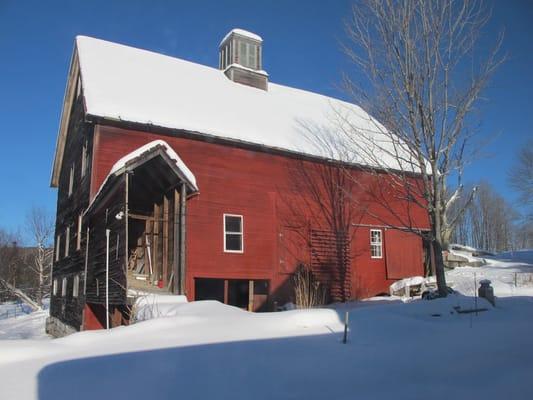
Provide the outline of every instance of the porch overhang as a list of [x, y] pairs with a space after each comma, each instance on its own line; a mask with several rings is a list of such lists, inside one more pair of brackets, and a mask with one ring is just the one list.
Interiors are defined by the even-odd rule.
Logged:
[[199, 194], [199, 189], [194, 175], [177, 154], [164, 140], [156, 140], [145, 145], [128, 154], [115, 163], [90, 203], [84, 214], [89, 215], [106, 204], [106, 199], [113, 195], [120, 186], [118, 183], [122, 181], [124, 175], [130, 173], [135, 174], [136, 170], [142, 172], [146, 175], [144, 190], [163, 190], [178, 186], [182, 183], [185, 187], [186, 198]]

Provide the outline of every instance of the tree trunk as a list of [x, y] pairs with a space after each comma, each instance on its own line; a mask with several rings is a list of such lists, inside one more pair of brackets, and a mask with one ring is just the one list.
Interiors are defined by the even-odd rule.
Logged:
[[446, 297], [448, 293], [447, 289], [443, 258], [442, 253], [442, 246], [438, 239], [434, 239], [431, 244], [433, 248], [434, 258], [433, 256], [434, 267], [436, 274], [437, 284], [439, 295], [442, 297]]

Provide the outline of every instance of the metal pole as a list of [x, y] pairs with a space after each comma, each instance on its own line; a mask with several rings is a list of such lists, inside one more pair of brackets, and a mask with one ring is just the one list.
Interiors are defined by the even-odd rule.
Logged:
[[109, 247], [110, 233], [110, 229], [106, 229], [106, 302], [105, 306], [106, 310], [106, 329], [109, 329]]
[[345, 324], [344, 329], [343, 344], [346, 344], [347, 342], [348, 327], [349, 321], [349, 313], [347, 310], [345, 313]]

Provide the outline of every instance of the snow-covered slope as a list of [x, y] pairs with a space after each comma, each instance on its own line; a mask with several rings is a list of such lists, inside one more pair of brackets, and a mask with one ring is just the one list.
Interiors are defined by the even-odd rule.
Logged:
[[[496, 284], [497, 301], [495, 309], [481, 298], [477, 304], [489, 310], [478, 314], [457, 314], [455, 307], [466, 309], [474, 306], [474, 298], [459, 294], [432, 301], [417, 300], [406, 304], [393, 298], [341, 305], [334, 308], [255, 314], [212, 301], [187, 303], [181, 298], [143, 298], [137, 308], [148, 318], [147, 309], [156, 310], [157, 318], [109, 331], [83, 332], [52, 341], [0, 341], [0, 399], [91, 399], [103, 397], [133, 400], [180, 398], [193, 399], [229, 398], [236, 399], [418, 399], [530, 399], [533, 370], [533, 347], [530, 342], [533, 329], [533, 287], [524, 286], [518, 294], [507, 284]], [[474, 275], [492, 274], [497, 283], [514, 271], [526, 273], [532, 265], [492, 260], [487, 267], [457, 269], [447, 276], [467, 294]], [[350, 330], [348, 344], [341, 343], [345, 311], [350, 313]]]

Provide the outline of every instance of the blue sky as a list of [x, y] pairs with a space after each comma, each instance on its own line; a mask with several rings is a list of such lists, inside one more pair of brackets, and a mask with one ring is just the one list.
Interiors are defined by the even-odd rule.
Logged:
[[[264, 40], [264, 67], [274, 82], [342, 98], [343, 94], [338, 88], [340, 73], [351, 68], [339, 48], [339, 43], [344, 37], [342, 24], [350, 9], [351, 1], [137, 1], [133, 0], [47, 1], [0, 0], [0, 133], [2, 140], [0, 147], [0, 229], [17, 230], [23, 223], [25, 214], [34, 205], [44, 207], [55, 213], [56, 190], [49, 187], [51, 167], [68, 67], [75, 35], [83, 34], [151, 50], [216, 67], [218, 60], [217, 48], [220, 40], [231, 28], [240, 27], [260, 34]], [[466, 172], [466, 181], [487, 180], [512, 202], [516, 197], [506, 185], [506, 173], [515, 159], [516, 152], [533, 136], [533, 111], [530, 101], [533, 94], [533, 2], [526, 0], [495, 1], [493, 17], [483, 40], [488, 40], [505, 27], [504, 49], [510, 57], [500, 69], [485, 94], [486, 100], [480, 108], [481, 116], [480, 136], [485, 137], [496, 135], [484, 150], [484, 157], [474, 162]]]

